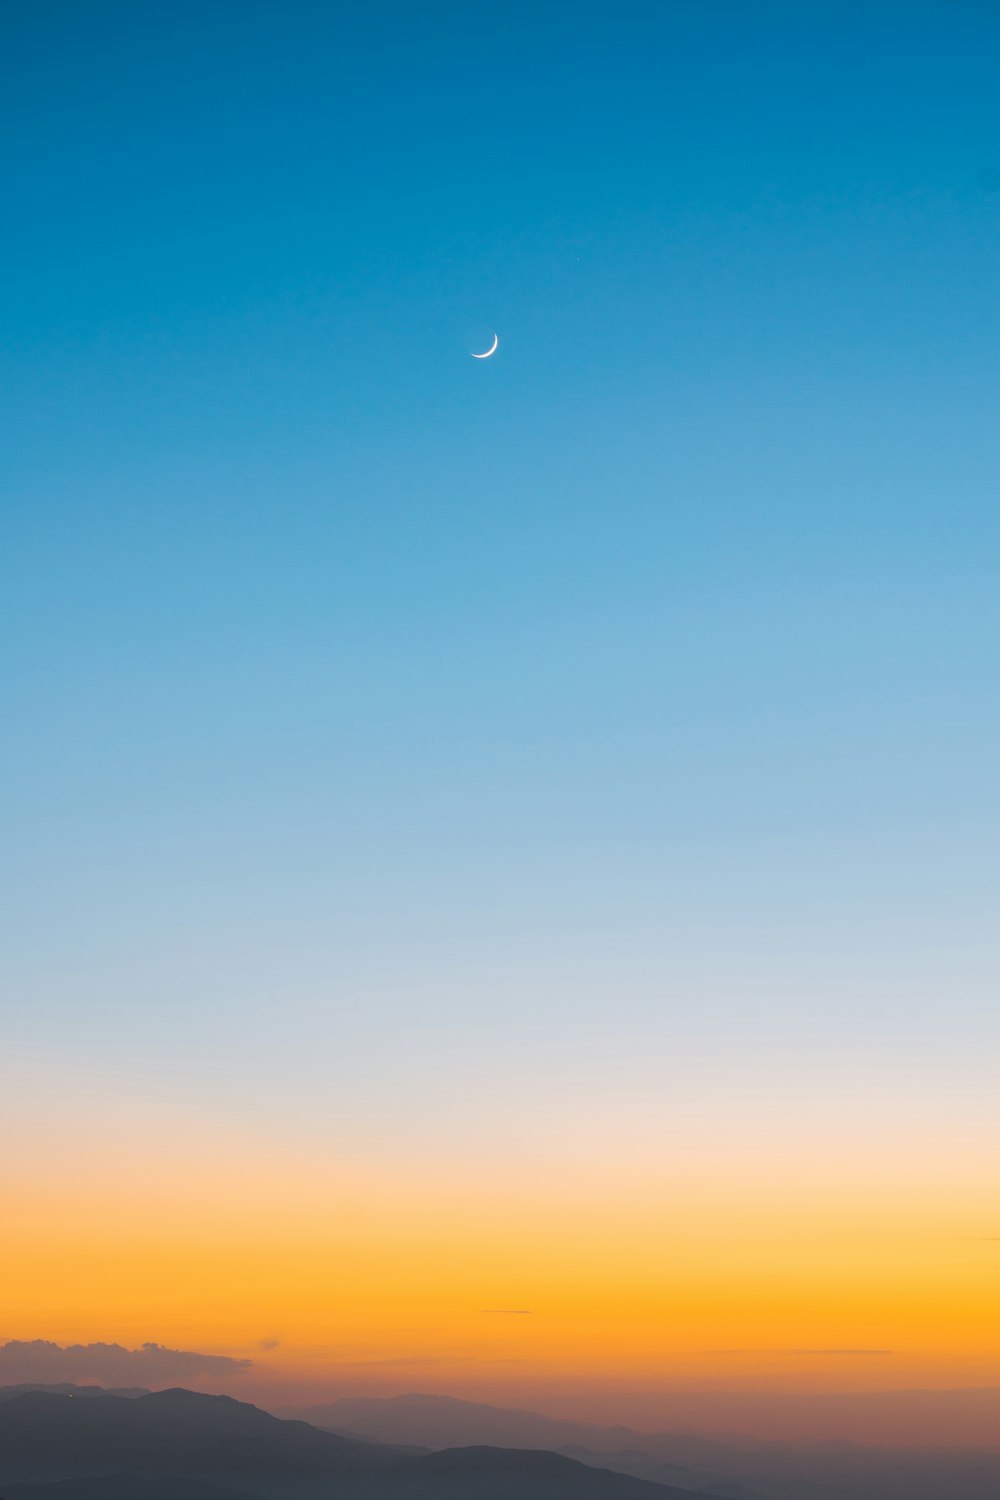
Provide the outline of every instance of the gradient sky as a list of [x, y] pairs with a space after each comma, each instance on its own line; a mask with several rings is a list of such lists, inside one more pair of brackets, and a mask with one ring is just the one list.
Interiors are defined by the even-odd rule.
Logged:
[[[992, 3], [309, 4], [6, 2], [2, 9], [0, 295], [3, 1051], [0, 1108], [7, 1153], [0, 1337], [160, 1342], [256, 1359], [254, 1379], [299, 1392], [424, 1388], [644, 1417], [672, 1390], [1000, 1385], [1000, 1126], [997, 904], [1000, 395], [1000, 19]], [[497, 331], [495, 359], [469, 359]]]

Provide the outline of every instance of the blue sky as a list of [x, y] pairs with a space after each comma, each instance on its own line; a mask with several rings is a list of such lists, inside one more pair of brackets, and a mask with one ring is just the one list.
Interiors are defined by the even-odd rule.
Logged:
[[[713, 4], [402, 6], [8, 4], [4, 9], [2, 319], [3, 901], [17, 1076], [60, 1060], [287, 1117], [307, 1132], [389, 1130], [392, 1109], [427, 1120], [470, 1071], [490, 1109], [534, 1056], [521, 1099], [558, 1097], [567, 1044], [588, 1081], [604, 1059], [634, 1078], [654, 1046], [729, 1091], [750, 1049], [792, 1099], [823, 1069], [869, 1067], [946, 1112], [963, 1090], [986, 1102], [996, 956], [984, 934], [996, 894], [999, 107], [993, 6]], [[489, 364], [469, 359], [470, 341], [496, 330], [501, 347]], [[321, 1080], [337, 1077], [336, 1127]]]

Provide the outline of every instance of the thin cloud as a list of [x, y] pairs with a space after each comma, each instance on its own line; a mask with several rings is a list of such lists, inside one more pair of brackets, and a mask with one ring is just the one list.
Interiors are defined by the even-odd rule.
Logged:
[[496, 1308], [492, 1309], [482, 1309], [483, 1315], [500, 1316], [528, 1316], [532, 1315], [532, 1309], [514, 1308]]
[[798, 1356], [853, 1356], [868, 1357], [893, 1355], [895, 1351], [888, 1348], [820, 1347], [804, 1347], [778, 1348], [758, 1347], [756, 1348], [729, 1348], [708, 1350], [707, 1353], [719, 1356], [751, 1356], [772, 1355], [793, 1357]]
[[94, 1383], [103, 1385], [165, 1387], [193, 1377], [226, 1377], [243, 1372], [253, 1364], [249, 1359], [170, 1349], [152, 1342], [132, 1350], [111, 1342], [62, 1346], [47, 1340], [11, 1340], [0, 1346], [0, 1384]]
[[418, 1369], [431, 1366], [480, 1366], [491, 1367], [495, 1365], [516, 1364], [525, 1363], [521, 1358], [486, 1358], [473, 1354], [448, 1353], [439, 1355], [420, 1355], [370, 1359], [340, 1360], [330, 1363], [328, 1368], [341, 1373], [363, 1371], [375, 1368], [403, 1368]]
[[384, 1367], [421, 1367], [433, 1365], [450, 1365], [472, 1362], [474, 1356], [446, 1353], [437, 1355], [414, 1355], [368, 1359], [360, 1358], [356, 1359], [338, 1360], [329, 1364], [331, 1369], [354, 1371]]
[[892, 1355], [895, 1351], [888, 1348], [794, 1348], [780, 1351], [780, 1352], [791, 1355], [858, 1356], [885, 1356]]

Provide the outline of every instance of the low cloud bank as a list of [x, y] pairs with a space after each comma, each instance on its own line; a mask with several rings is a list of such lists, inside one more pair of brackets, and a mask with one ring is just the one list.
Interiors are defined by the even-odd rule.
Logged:
[[223, 1378], [238, 1374], [251, 1366], [251, 1360], [172, 1349], [151, 1342], [134, 1349], [107, 1343], [76, 1344], [64, 1347], [46, 1340], [11, 1340], [0, 1345], [0, 1385], [19, 1384], [93, 1383], [116, 1387], [143, 1386], [157, 1388], [200, 1377]]

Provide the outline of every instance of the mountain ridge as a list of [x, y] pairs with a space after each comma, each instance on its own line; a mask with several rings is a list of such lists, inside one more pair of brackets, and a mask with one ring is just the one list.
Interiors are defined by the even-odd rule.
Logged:
[[415, 1430], [432, 1449], [488, 1442], [516, 1447], [545, 1447], [581, 1462], [693, 1493], [757, 1500], [888, 1500], [1000, 1500], [1000, 1419], [996, 1448], [906, 1449], [810, 1438], [795, 1442], [679, 1431], [644, 1432], [620, 1426], [601, 1426], [421, 1392], [391, 1397], [354, 1397], [305, 1409], [304, 1415], [345, 1435], [363, 1435], [374, 1441], [406, 1441]]
[[21, 1500], [231, 1500], [235, 1490], [275, 1500], [521, 1500], [682, 1500], [683, 1492], [546, 1451], [474, 1446], [433, 1453], [419, 1453], [332, 1433], [299, 1420], [283, 1419], [228, 1396], [211, 1396], [174, 1388], [134, 1398], [75, 1399], [74, 1393], [28, 1392], [0, 1402], [0, 1482]]

